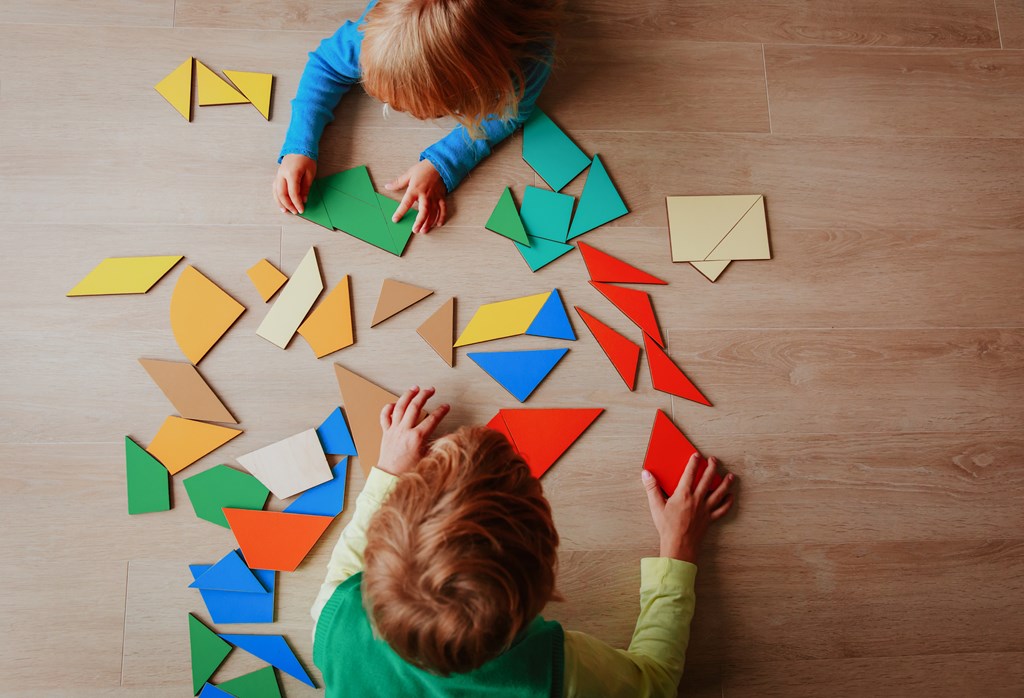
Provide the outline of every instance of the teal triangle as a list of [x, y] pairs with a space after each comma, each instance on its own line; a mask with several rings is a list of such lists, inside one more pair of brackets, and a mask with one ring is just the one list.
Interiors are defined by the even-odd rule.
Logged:
[[528, 246], [529, 242], [525, 228], [512, 196], [510, 189], [506, 187], [493, 211], [485, 225], [486, 229]]
[[626, 214], [628, 209], [611, 180], [598, 155], [595, 155], [591, 166], [574, 216], [569, 230], [568, 239], [572, 239]]
[[574, 341], [577, 339], [570, 322], [558, 289], [554, 289], [526, 331], [526, 335], [565, 339]]
[[467, 355], [518, 400], [524, 402], [569, 350], [566, 348], [554, 349], [496, 352], [472, 352]]
[[575, 246], [542, 238], [538, 238], [528, 235], [530, 242], [529, 247], [518, 242], [514, 243], [522, 256], [534, 273], [556, 259], [573, 250]]

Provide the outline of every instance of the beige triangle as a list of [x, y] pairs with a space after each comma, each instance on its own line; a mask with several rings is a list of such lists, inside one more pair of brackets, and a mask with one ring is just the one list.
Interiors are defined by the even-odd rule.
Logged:
[[205, 106], [231, 104], [248, 103], [248, 99], [201, 62], [196, 59], [196, 76], [197, 98], [199, 106]]
[[743, 217], [722, 241], [711, 252], [705, 261], [722, 260], [755, 260], [770, 259], [770, 254], [763, 196]]
[[673, 261], [704, 261], [707, 256], [728, 234], [749, 209], [760, 199], [760, 195], [728, 195], [724, 196], [667, 196], [668, 217], [672, 257]]
[[371, 323], [371, 328], [432, 294], [432, 291], [391, 279], [385, 279], [383, 283]]
[[380, 424], [380, 415], [385, 405], [396, 402], [398, 397], [364, 378], [346, 369], [338, 364], [334, 365], [343, 403], [361, 466], [365, 474], [369, 473], [372, 467], [376, 466], [379, 459], [382, 430]]
[[712, 282], [716, 281], [721, 274], [732, 260], [722, 260], [720, 261], [706, 261], [690, 262], [691, 265]]
[[453, 349], [455, 318], [455, 298], [452, 297], [417, 328], [417, 332], [449, 366], [454, 366], [454, 353]]
[[224, 70], [224, 74], [243, 94], [261, 114], [265, 119], [270, 120], [270, 109], [273, 80], [273, 75], [268, 73]]

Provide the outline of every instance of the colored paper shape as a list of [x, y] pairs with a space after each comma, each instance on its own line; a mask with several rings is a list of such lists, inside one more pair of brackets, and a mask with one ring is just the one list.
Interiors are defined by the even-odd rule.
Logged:
[[397, 402], [398, 396], [335, 363], [336, 375], [345, 408], [363, 471], [366, 475], [378, 463], [382, 434], [380, 423], [380, 414], [386, 404]]
[[[262, 623], [274, 623], [276, 575], [274, 570], [251, 570], [265, 590], [260, 593], [252, 593], [198, 589], [213, 622], [217, 624]], [[210, 569], [210, 565], [188, 565], [194, 581]]]
[[666, 282], [581, 241], [577, 244], [591, 280], [604, 283], [622, 283], [655, 284], [664, 285]]
[[590, 159], [541, 109], [536, 109], [523, 126], [523, 158], [537, 173], [553, 191], [559, 191], [585, 169], [590, 165]]
[[576, 305], [575, 309], [583, 320], [605, 354], [627, 386], [632, 391], [635, 387], [640, 354], [639, 346]]
[[532, 272], [536, 272], [562, 256], [573, 250], [573, 246], [560, 242], [529, 236], [529, 246], [516, 242], [516, 247]]
[[417, 332], [428, 344], [451, 368], [454, 364], [454, 353], [453, 348], [455, 320], [455, 298], [452, 297], [430, 316], [417, 328]]
[[366, 165], [359, 165], [333, 174], [323, 179], [326, 184], [336, 190], [344, 192], [366, 203], [371, 204], [375, 203], [376, 192]]
[[343, 511], [346, 490], [347, 468], [348, 458], [346, 457], [332, 468], [332, 479], [306, 491], [284, 509], [284, 513], [302, 514], [335, 517]]
[[691, 262], [689, 263], [710, 281], [714, 282], [731, 262], [731, 260], [717, 260], [715, 261]]
[[386, 250], [398, 256], [402, 255], [413, 234], [412, 230], [418, 211], [414, 209], [409, 209], [398, 222], [392, 220], [400, 202], [378, 193], [376, 198], [387, 225], [392, 241], [391, 247]]
[[551, 292], [542, 293], [483, 305], [479, 307], [471, 320], [454, 345], [458, 347], [526, 333], [549, 297]]
[[324, 298], [297, 329], [298, 333], [308, 342], [317, 358], [321, 358], [334, 352], [354, 344], [354, 336], [349, 276], [347, 274]]
[[156, 435], [146, 450], [160, 461], [172, 475], [180, 471], [239, 435], [241, 430], [170, 416], [164, 422]]
[[357, 450], [343, 412], [339, 406], [333, 410], [316, 431], [325, 454], [334, 455], [357, 455]]
[[294, 495], [331, 479], [331, 472], [315, 429], [309, 429], [300, 433], [238, 457], [238, 462], [242, 465], [277, 497], [283, 499]]
[[177, 111], [188, 121], [191, 121], [193, 68], [193, 58], [190, 57], [154, 86], [156, 91]]
[[173, 256], [153, 256], [106, 258], [95, 267], [65, 295], [68, 297], [104, 295], [145, 294], [161, 278], [184, 257]]
[[250, 101], [242, 94], [200, 61], [196, 60], [196, 75], [197, 99], [199, 106], [208, 106], [246, 103]]
[[199, 694], [199, 698], [232, 698], [231, 694], [227, 693], [216, 686], [212, 684], [206, 683]]
[[261, 511], [225, 508], [224, 513], [246, 561], [252, 568], [291, 572], [297, 568], [334, 519], [330, 517], [296, 514], [272, 511]]
[[[644, 461], [643, 468], [652, 474], [666, 495], [671, 496], [676, 489], [689, 459], [697, 450], [662, 410], [658, 410], [656, 415]], [[701, 456], [693, 484], [694, 490], [708, 465], [708, 461]], [[722, 477], [715, 472], [711, 484], [712, 491], [722, 483]]]
[[334, 229], [323, 197], [324, 185], [322, 179], [317, 179], [312, 182], [309, 189], [303, 211], [297, 215], [303, 218], [319, 225], [333, 231]]
[[247, 270], [247, 275], [257, 290], [264, 302], [268, 302], [273, 296], [286, 282], [288, 277], [267, 260], [263, 259]]
[[468, 354], [470, 358], [520, 402], [524, 402], [555, 367], [568, 351], [567, 348], [555, 349], [494, 352], [472, 352]]
[[416, 211], [410, 210], [397, 222], [391, 221], [400, 203], [376, 192], [365, 166], [359, 166], [316, 180], [311, 188], [303, 217], [329, 228], [336, 229], [398, 256], [402, 255], [411, 237]]
[[389, 252], [393, 252], [394, 242], [380, 205], [376, 202], [363, 201], [347, 192], [331, 187], [329, 176], [324, 181], [325, 185], [322, 191], [322, 199], [328, 212], [333, 227], [349, 235]]
[[196, 475], [184, 479], [183, 483], [197, 517], [226, 528], [230, 527], [222, 512], [225, 507], [258, 510], [263, 508], [269, 495], [269, 490], [253, 476], [225, 465], [220, 464]]
[[281, 698], [281, 693], [274, 669], [268, 666], [237, 678], [222, 682], [218, 686], [235, 698]]
[[568, 239], [572, 239], [603, 225], [628, 213], [628, 209], [610, 178], [598, 155], [595, 155], [591, 164], [568, 234]]
[[711, 406], [710, 402], [685, 375], [660, 346], [645, 334], [644, 339], [647, 356], [653, 387], [657, 390], [681, 397], [704, 405]]
[[531, 186], [526, 186], [520, 213], [525, 231], [530, 238], [541, 238], [557, 242], [566, 243], [575, 202], [574, 197]]
[[533, 475], [539, 478], [552, 466], [599, 416], [604, 408], [531, 409], [517, 408], [500, 410], [500, 414], [505, 422], [507, 433], [516, 449], [528, 464]]
[[433, 291], [391, 279], [384, 279], [371, 323], [371, 328], [423, 299], [433, 294]]
[[554, 288], [535, 318], [525, 332], [525, 335], [545, 337], [575, 341], [576, 337], [568, 317], [559, 291]]
[[191, 668], [194, 695], [198, 693], [231, 651], [232, 647], [193, 615], [189, 614], [189, 628]]
[[163, 465], [126, 435], [125, 442], [127, 494], [128, 511], [130, 515], [171, 510], [169, 491], [170, 493], [169, 473]]
[[724, 196], [673, 196], [666, 199], [673, 262], [692, 262], [710, 280], [716, 280], [729, 261], [767, 259], [771, 258], [763, 196], [759, 195]]
[[524, 225], [509, 188], [506, 186], [488, 220], [485, 224], [485, 228], [522, 244], [529, 246], [529, 242]]
[[213, 346], [227, 331], [244, 311], [244, 307], [213, 282], [193, 267], [188, 265], [179, 277], [172, 294], [170, 305], [170, 324], [176, 341], [186, 358], [196, 366]]
[[281, 348], [285, 349], [324, 288], [315, 247], [311, 247], [282, 290], [279, 296], [257, 329], [256, 334]]
[[646, 292], [598, 282], [590, 281], [591, 285], [600, 292], [627, 317], [632, 321], [646, 334], [652, 337], [658, 345], [664, 347], [664, 341], [659, 329], [650, 296]]
[[237, 424], [237, 420], [233, 417], [195, 367], [189, 363], [139, 358], [139, 362], [183, 418], [196, 420]]
[[262, 594], [267, 591], [242, 559], [238, 552], [232, 550], [213, 565], [208, 568], [190, 584], [189, 588]]
[[225, 75], [253, 106], [257, 109], [266, 120], [270, 121], [270, 108], [274, 77], [272, 74], [266, 73], [242, 71], [224, 70]]
[[308, 685], [312, 687], [316, 687], [283, 636], [275, 635], [221, 634], [221, 638], [238, 648], [251, 654]]

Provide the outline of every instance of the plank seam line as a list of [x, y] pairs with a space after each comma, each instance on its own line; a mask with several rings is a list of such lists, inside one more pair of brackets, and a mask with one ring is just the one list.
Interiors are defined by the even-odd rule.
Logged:
[[131, 560], [127, 560], [126, 564], [124, 604], [124, 610], [122, 628], [122, 638], [121, 661], [119, 685], [124, 687], [124, 667], [125, 649], [127, 622], [127, 610], [128, 590]]
[[1001, 31], [1001, 27], [999, 17], [998, 0], [993, 0], [993, 5], [996, 23], [997, 35], [999, 38], [999, 48], [1003, 49], [1005, 48]]
[[762, 61], [766, 93], [766, 103], [769, 125], [769, 134], [774, 134], [772, 123], [770, 104], [770, 95], [769, 91], [765, 50], [765, 44], [761, 43], [762, 55]]

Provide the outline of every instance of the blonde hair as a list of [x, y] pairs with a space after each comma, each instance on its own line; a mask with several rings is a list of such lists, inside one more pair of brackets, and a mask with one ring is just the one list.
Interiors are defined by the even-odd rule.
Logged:
[[421, 668], [443, 675], [469, 672], [504, 652], [553, 596], [558, 535], [540, 484], [503, 435], [486, 428], [464, 428], [435, 442], [414, 470], [402, 476], [391, 495], [374, 517], [368, 527], [363, 584], [364, 604], [376, 631], [403, 659]]
[[561, 0], [381, 0], [366, 15], [361, 55], [364, 90], [391, 107], [423, 120], [452, 115], [475, 138], [483, 137], [482, 122], [489, 117], [509, 119], [517, 113], [525, 82], [523, 63], [528, 60], [547, 60], [561, 15]]

